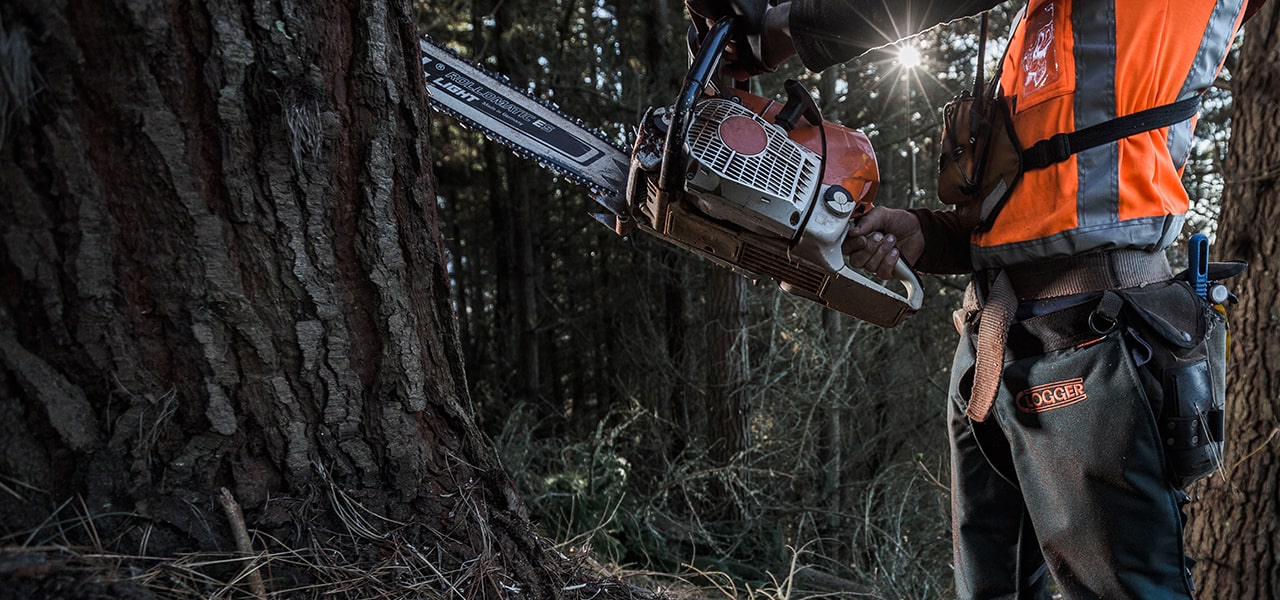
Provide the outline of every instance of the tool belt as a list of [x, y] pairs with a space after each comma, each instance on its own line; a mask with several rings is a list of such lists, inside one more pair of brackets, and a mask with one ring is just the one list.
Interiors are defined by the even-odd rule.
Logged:
[[[1060, 361], [1059, 367], [1070, 371], [1072, 363], [1088, 369], [1094, 344], [1117, 343], [1126, 348], [1150, 405], [1162, 443], [1169, 483], [1180, 489], [1220, 468], [1225, 425], [1226, 317], [1197, 295], [1186, 281], [1173, 279], [1164, 254], [1125, 250], [1038, 263], [1034, 269], [1008, 270], [991, 276], [982, 307], [968, 317], [977, 321], [978, 336], [974, 383], [968, 406], [969, 417], [977, 421], [985, 420], [1001, 383], [1004, 368], [1027, 359]], [[1083, 298], [1061, 309], [1016, 320], [1012, 318], [1019, 301], [1067, 296]], [[972, 311], [979, 295], [976, 291], [966, 301]], [[1088, 381], [1088, 372], [1077, 375]]]
[[982, 421], [986, 419], [999, 387], [1008, 332], [1019, 301], [1062, 297], [1100, 291], [1132, 288], [1171, 279], [1171, 272], [1164, 253], [1152, 253], [1135, 250], [1120, 250], [1037, 262], [1032, 266], [981, 272], [974, 277], [984, 296], [980, 298], [972, 285], [957, 323], [964, 319], [979, 317], [974, 384], [967, 412], [971, 420]]

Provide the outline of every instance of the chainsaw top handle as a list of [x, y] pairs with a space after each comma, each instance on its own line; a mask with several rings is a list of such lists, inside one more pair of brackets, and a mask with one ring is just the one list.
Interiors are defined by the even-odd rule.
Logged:
[[[680, 149], [683, 143], [684, 133], [691, 119], [695, 104], [716, 72], [723, 52], [732, 38], [735, 17], [723, 17], [714, 24], [704, 37], [692, 61], [680, 93], [676, 100], [670, 119], [666, 135], [663, 155], [667, 157], [682, 156]], [[667, 191], [683, 190], [684, 161], [663, 160], [658, 187]]]

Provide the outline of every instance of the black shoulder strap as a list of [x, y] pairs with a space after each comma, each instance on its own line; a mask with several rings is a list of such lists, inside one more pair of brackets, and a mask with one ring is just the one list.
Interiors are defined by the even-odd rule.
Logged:
[[1188, 98], [1169, 104], [1152, 108], [1097, 124], [1075, 132], [1058, 134], [1040, 141], [1023, 151], [1022, 158], [1023, 171], [1027, 171], [1046, 167], [1065, 160], [1073, 154], [1122, 139], [1138, 133], [1172, 125], [1189, 119], [1195, 115], [1199, 107], [1200, 96], [1194, 95]]
[[[1011, 48], [1011, 39], [1007, 42], [993, 75], [984, 88], [983, 77], [985, 66], [985, 44], [988, 33], [988, 16], [991, 11], [987, 10], [982, 13], [978, 62], [973, 94], [974, 98], [982, 98], [985, 92], [992, 100], [1000, 94], [1000, 82], [1002, 75], [1003, 67]], [[1025, 4], [1015, 16], [1010, 29], [1010, 39], [1026, 15], [1028, 8]]]

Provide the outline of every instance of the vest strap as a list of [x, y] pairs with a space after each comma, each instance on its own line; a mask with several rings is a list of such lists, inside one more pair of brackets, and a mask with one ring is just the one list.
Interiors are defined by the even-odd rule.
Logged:
[[1179, 101], [1148, 109], [1103, 122], [1075, 132], [1057, 134], [1034, 144], [1022, 152], [1022, 165], [1024, 171], [1043, 168], [1065, 160], [1073, 154], [1106, 144], [1143, 132], [1169, 126], [1192, 118], [1199, 108], [1200, 100], [1198, 94]]

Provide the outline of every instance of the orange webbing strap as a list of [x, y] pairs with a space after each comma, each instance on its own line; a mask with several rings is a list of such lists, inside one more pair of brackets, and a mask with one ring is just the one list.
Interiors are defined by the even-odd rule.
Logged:
[[1001, 270], [990, 287], [985, 304], [982, 309], [978, 332], [975, 362], [975, 376], [971, 395], [966, 412], [970, 419], [979, 422], [985, 421], [996, 396], [1001, 379], [1008, 330], [1018, 302], [1007, 272]]
[[1009, 275], [1018, 298], [1022, 300], [1052, 298], [1095, 291], [1133, 287], [1170, 279], [1172, 275], [1167, 256], [1162, 252], [1148, 252], [1140, 250], [1127, 249], [1087, 254], [1079, 256], [1039, 261], [1009, 268]]

